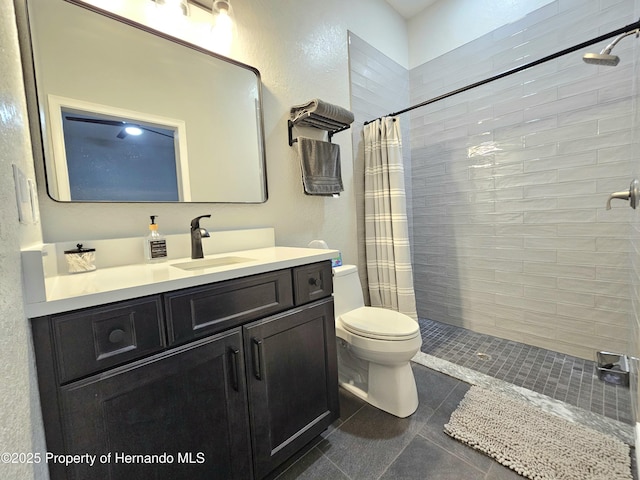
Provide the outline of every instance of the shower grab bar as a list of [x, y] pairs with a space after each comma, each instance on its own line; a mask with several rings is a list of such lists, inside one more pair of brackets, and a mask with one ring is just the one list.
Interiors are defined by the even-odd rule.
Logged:
[[[503, 72], [485, 79], [432, 98], [399, 111], [385, 115], [391, 117], [396, 116], [410, 111], [420, 107], [428, 105], [491, 82], [511, 75], [554, 59], [559, 57], [576, 51], [620, 34], [623, 34], [640, 28], [640, 19], [638, 21], [610, 32], [552, 54], [526, 64]], [[378, 118], [364, 122], [364, 125], [371, 123], [384, 117], [376, 117]]]

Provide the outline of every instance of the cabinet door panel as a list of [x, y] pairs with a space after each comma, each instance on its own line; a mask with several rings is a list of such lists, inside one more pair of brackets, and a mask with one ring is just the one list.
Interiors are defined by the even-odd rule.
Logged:
[[52, 322], [57, 352], [59, 379], [62, 384], [84, 376], [152, 354], [161, 350], [165, 344], [161, 301], [159, 295], [98, 307], [94, 307], [71, 313], [52, 316]]
[[282, 270], [195, 288], [165, 294], [165, 305], [167, 314], [169, 343], [174, 344], [184, 343], [193, 339], [220, 332], [253, 320], [285, 310], [293, 305], [291, 274], [289, 270]]
[[134, 478], [178, 480], [245, 479], [251, 477], [250, 454], [247, 415], [246, 386], [242, 372], [244, 368], [240, 331], [235, 330], [94, 377], [61, 388], [64, 438], [68, 454], [111, 454], [110, 462], [102, 464], [98, 461], [93, 467], [82, 464], [70, 467], [68, 478], [129, 480]]
[[256, 477], [262, 478], [325, 429], [339, 416], [335, 343], [335, 329], [332, 298], [251, 324], [244, 327], [245, 350], [248, 356], [248, 377], [250, 410]]

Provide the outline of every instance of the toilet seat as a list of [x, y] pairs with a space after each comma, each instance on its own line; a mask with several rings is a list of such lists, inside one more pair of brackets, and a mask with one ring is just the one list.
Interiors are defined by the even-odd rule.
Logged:
[[396, 341], [408, 340], [416, 337], [419, 333], [419, 324], [406, 315], [395, 311], [376, 307], [361, 307], [344, 314], [339, 317], [345, 330], [353, 334], [364, 337], [381, 340]]

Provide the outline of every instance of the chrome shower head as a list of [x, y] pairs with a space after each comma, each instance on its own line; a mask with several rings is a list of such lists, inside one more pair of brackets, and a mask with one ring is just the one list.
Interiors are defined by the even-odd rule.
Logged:
[[602, 53], [598, 54], [594, 53], [587, 53], [583, 55], [583, 60], [585, 63], [598, 65], [611, 66], [615, 66], [619, 63], [620, 59], [617, 55], [614, 55]]
[[611, 66], [616, 66], [619, 62], [620, 58], [615, 55], [611, 55], [611, 51], [616, 44], [623, 38], [630, 35], [635, 34], [637, 38], [640, 34], [640, 29], [634, 29], [617, 37], [606, 47], [598, 54], [594, 53], [587, 53], [583, 55], [583, 60], [585, 63], [598, 65]]

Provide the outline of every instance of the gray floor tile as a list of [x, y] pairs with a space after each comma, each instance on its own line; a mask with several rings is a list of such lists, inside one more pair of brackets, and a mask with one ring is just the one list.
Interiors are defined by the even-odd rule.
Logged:
[[485, 480], [485, 473], [464, 462], [449, 452], [427, 439], [417, 435], [389, 467], [381, 478], [383, 480]]
[[470, 386], [461, 382], [443, 402], [440, 406], [428, 420], [425, 425], [419, 433], [422, 436], [461, 459], [486, 473], [494, 462], [491, 458], [456, 440], [451, 437], [444, 432], [444, 426], [449, 420], [453, 412], [458, 406], [460, 402], [468, 390]]
[[433, 409], [425, 405], [420, 405], [417, 412], [408, 418], [400, 419], [369, 405], [365, 405], [354, 415], [329, 434], [323, 441], [318, 444], [318, 448], [342, 471], [346, 473], [351, 480], [371, 480], [379, 477], [393, 460], [411, 441], [433, 413]]
[[435, 410], [454, 389], [458, 385], [464, 382], [439, 372], [427, 368], [418, 364], [412, 364], [415, 379], [421, 405], [425, 405]]
[[486, 480], [522, 480], [524, 477], [521, 476], [514, 471], [498, 463], [499, 462], [492, 461], [491, 465], [488, 472], [486, 476]]
[[318, 480], [322, 479], [341, 480], [349, 480], [349, 477], [345, 474], [335, 465], [317, 448], [313, 449], [283, 472], [280, 476], [276, 477], [279, 480]]

